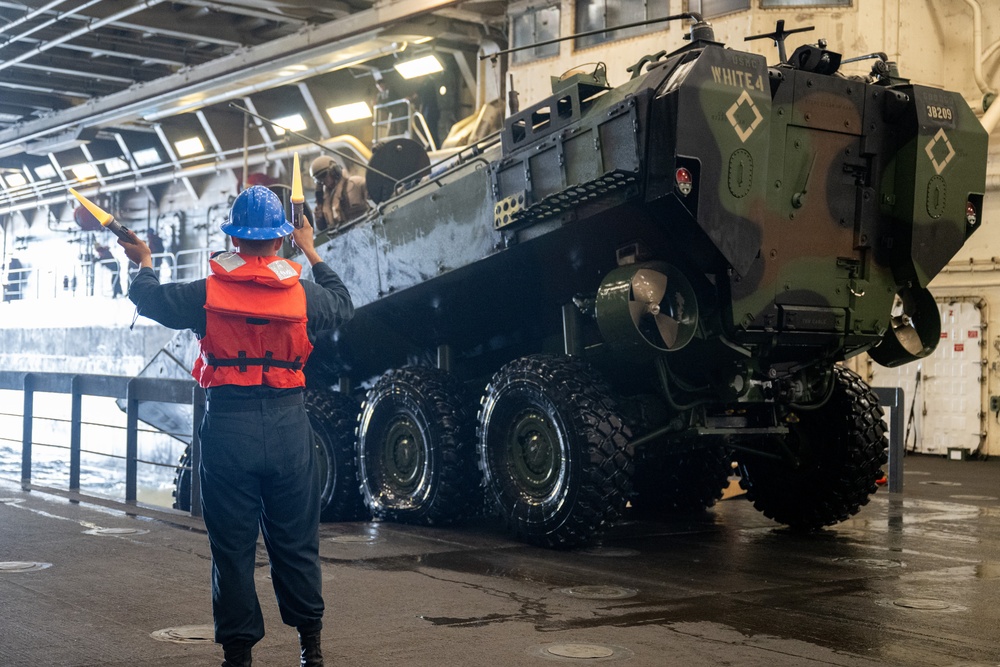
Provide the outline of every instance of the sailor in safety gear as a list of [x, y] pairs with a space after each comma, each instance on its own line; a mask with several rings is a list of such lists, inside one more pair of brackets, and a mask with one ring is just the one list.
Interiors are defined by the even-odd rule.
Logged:
[[[192, 373], [207, 394], [207, 411], [200, 429], [202, 507], [213, 556], [212, 593], [216, 641], [224, 646], [225, 666], [251, 665], [251, 647], [264, 636], [263, 619], [254, 587], [256, 541], [261, 532], [271, 563], [273, 584], [283, 622], [299, 629], [302, 666], [315, 667], [323, 665], [320, 636], [324, 608], [318, 552], [319, 490], [311, 428], [303, 403], [304, 367], [318, 333], [339, 327], [353, 315], [352, 299], [340, 278], [317, 254], [308, 222], [296, 230], [285, 218], [279, 198], [265, 187], [256, 185], [239, 194], [222, 229], [231, 236], [235, 251], [217, 255], [210, 261], [211, 276], [191, 283], [159, 285], [148, 246], [130, 231], [130, 242], [119, 240], [129, 258], [141, 267], [128, 292], [140, 314], [175, 329], [189, 328], [200, 338], [200, 353]], [[313, 281], [301, 279], [302, 266], [276, 255], [288, 233], [311, 267]]]

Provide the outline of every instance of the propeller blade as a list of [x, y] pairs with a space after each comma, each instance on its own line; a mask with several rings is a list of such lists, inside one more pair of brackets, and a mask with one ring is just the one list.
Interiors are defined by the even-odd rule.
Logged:
[[667, 315], [661, 313], [654, 316], [655, 322], [661, 337], [668, 349], [673, 347], [677, 339], [679, 327], [679, 322], [675, 319]]
[[649, 304], [638, 301], [630, 300], [628, 303], [630, 314], [634, 325], [639, 326], [641, 319], [643, 315], [649, 314]]
[[631, 284], [634, 300], [648, 304], [659, 304], [662, 300], [666, 292], [667, 286], [667, 277], [665, 274], [647, 269], [641, 269], [632, 276]]
[[913, 326], [909, 325], [905, 325], [899, 327], [893, 326], [893, 332], [901, 345], [906, 351], [912, 355], [917, 355], [921, 353], [924, 348], [923, 342], [921, 340], [919, 334]]

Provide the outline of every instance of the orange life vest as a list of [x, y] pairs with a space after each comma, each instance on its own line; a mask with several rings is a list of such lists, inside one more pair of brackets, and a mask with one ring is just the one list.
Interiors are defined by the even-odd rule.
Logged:
[[283, 258], [246, 256], [230, 252], [221, 254], [210, 260], [211, 274], [206, 281], [206, 332], [200, 343], [201, 353], [191, 373], [201, 386], [207, 388], [221, 385], [266, 386], [280, 388], [304, 387], [305, 379], [302, 369], [313, 347], [308, 338], [305, 291], [299, 280], [301, 265]]

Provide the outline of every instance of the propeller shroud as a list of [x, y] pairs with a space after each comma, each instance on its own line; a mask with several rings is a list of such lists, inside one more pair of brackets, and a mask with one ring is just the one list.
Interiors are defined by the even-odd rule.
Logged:
[[681, 349], [689, 343], [697, 331], [698, 319], [698, 302], [691, 284], [680, 270], [667, 262], [647, 262], [618, 267], [605, 277], [597, 293], [596, 312], [598, 325], [605, 340], [610, 344], [631, 353], [673, 352]]
[[889, 327], [880, 343], [868, 351], [871, 358], [882, 366], [895, 367], [926, 357], [932, 353], [940, 340], [941, 328], [940, 312], [931, 292], [925, 288], [903, 288], [898, 292], [894, 301]]

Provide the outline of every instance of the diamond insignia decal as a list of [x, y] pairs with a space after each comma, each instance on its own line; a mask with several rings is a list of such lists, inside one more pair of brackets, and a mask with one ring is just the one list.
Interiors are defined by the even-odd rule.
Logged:
[[[727, 111], [726, 116], [742, 142], [746, 141], [763, 119], [762, 115], [753, 102], [747, 91], [743, 90], [736, 102]], [[748, 127], [743, 128], [736, 118], [736, 114], [745, 103], [754, 115], [754, 119]]]
[[[940, 175], [950, 161], [955, 155], [957, 154], [946, 135], [942, 127], [925, 147], [925, 151], [935, 169], [937, 175]], [[940, 163], [935, 156], [935, 151], [939, 141], [947, 148], [947, 155]]]

